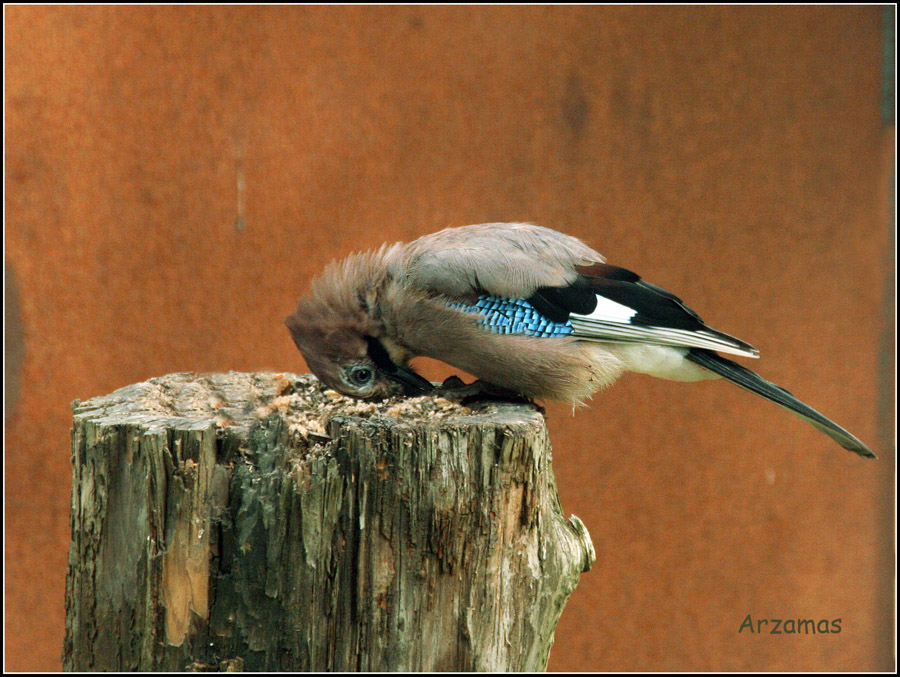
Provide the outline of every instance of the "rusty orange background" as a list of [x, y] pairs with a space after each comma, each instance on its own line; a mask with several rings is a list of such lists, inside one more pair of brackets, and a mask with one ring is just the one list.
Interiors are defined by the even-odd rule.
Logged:
[[[490, 221], [530, 220], [583, 238], [617, 263], [678, 294], [714, 326], [756, 344], [764, 358], [752, 366], [868, 441], [882, 458], [873, 462], [855, 457], [786, 412], [725, 383], [678, 384], [632, 375], [579, 411], [553, 404], [548, 411], [563, 509], [584, 519], [599, 554], [564, 611], [551, 657], [551, 670], [893, 670], [893, 244], [891, 237], [894, 126], [881, 117], [882, 9], [878, 7], [15, 7], [6, 7], [6, 371], [6, 668], [19, 671], [60, 669], [68, 540], [70, 402], [173, 371], [306, 370], [282, 322], [310, 280], [330, 259], [393, 240], [408, 240], [443, 227]], [[841, 619], [841, 634], [778, 637], [738, 631], [748, 613], [755, 619]], [[430, 362], [422, 370], [436, 380], [450, 371]]]

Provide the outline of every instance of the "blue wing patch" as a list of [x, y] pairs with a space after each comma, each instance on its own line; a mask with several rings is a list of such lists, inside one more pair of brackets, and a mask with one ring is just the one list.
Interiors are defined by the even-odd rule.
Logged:
[[526, 300], [487, 296], [480, 296], [477, 304], [455, 303], [448, 304], [450, 307], [470, 313], [482, 315], [483, 319], [478, 323], [495, 333], [521, 335], [542, 338], [555, 338], [569, 336], [574, 331], [570, 322], [553, 322], [542, 315]]

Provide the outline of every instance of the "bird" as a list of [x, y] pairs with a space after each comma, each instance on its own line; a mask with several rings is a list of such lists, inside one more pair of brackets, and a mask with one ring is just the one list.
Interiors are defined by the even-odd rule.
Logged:
[[632, 271], [606, 263], [603, 256], [576, 237], [530, 223], [487, 223], [442, 229], [407, 243], [388, 244], [329, 264], [286, 319], [287, 328], [310, 370], [326, 385], [346, 395], [367, 400], [440, 393], [440, 388], [415, 372], [409, 360], [420, 355], [435, 358], [474, 376], [488, 388], [530, 399], [562, 400], [578, 404], [629, 371], [684, 382], [722, 378], [787, 409], [850, 451], [867, 458], [877, 458], [863, 441], [778, 386], [724, 355], [757, 359], [760, 352], [749, 343], [709, 326], [675, 294], [644, 280]]

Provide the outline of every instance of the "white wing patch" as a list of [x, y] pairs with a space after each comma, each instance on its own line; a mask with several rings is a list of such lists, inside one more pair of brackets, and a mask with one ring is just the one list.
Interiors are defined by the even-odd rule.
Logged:
[[572, 315], [573, 318], [578, 317], [583, 317], [587, 320], [627, 323], [637, 314], [636, 310], [627, 306], [614, 301], [603, 296], [597, 295], [597, 305], [594, 311], [588, 315], [584, 316]]

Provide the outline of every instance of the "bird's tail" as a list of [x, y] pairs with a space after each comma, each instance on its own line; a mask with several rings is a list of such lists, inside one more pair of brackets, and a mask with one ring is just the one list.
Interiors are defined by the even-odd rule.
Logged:
[[694, 348], [687, 353], [687, 359], [754, 393], [774, 402], [790, 411], [833, 439], [844, 448], [866, 458], [878, 458], [875, 454], [862, 442], [849, 432], [799, 400], [787, 391], [764, 379], [752, 371], [709, 350]]

